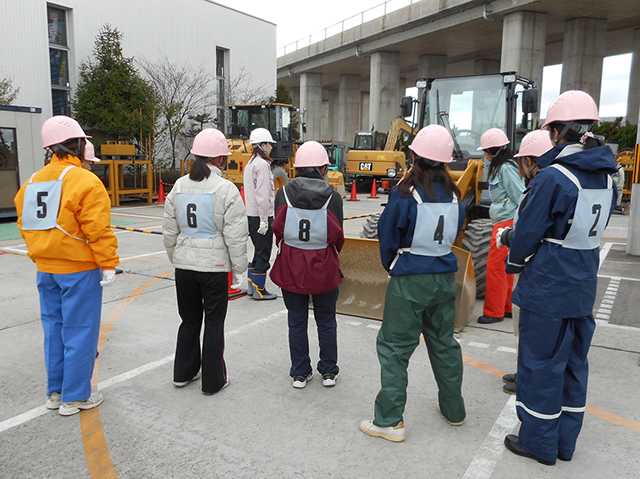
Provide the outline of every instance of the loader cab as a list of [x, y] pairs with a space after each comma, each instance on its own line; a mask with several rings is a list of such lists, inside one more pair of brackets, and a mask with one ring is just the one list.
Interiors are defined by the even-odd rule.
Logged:
[[418, 119], [420, 128], [432, 124], [437, 124], [446, 128], [451, 134], [454, 140], [454, 162], [463, 169], [469, 159], [483, 157], [482, 151], [478, 151], [481, 135], [490, 128], [500, 128], [506, 133], [511, 142], [512, 150], [517, 151], [521, 139], [529, 130], [528, 114], [537, 112], [538, 97], [532, 81], [520, 77], [514, 72], [507, 73], [435, 79], [419, 79], [416, 86], [424, 90], [419, 103]]
[[355, 133], [353, 150], [383, 150], [387, 139], [387, 135], [388, 134], [376, 131], [359, 131]]

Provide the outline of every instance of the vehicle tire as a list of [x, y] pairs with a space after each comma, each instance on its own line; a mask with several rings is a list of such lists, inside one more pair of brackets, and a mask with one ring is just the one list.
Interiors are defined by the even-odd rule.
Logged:
[[360, 237], [368, 239], [378, 239], [378, 223], [381, 215], [381, 211], [377, 213], [374, 213], [368, 217], [366, 222], [363, 226], [363, 230], [360, 233]]
[[493, 226], [493, 222], [489, 219], [478, 219], [470, 222], [465, 231], [465, 237], [462, 241], [463, 248], [471, 253], [474, 266], [474, 270], [476, 279], [476, 298], [482, 298], [485, 296], [486, 286], [486, 269], [491, 237]]
[[276, 192], [282, 187], [286, 185], [289, 181], [289, 176], [283, 168], [279, 166], [275, 166], [272, 170], [274, 181], [275, 190]]

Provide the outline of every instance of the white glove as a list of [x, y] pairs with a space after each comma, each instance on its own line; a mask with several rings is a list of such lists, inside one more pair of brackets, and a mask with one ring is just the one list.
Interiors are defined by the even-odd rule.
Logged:
[[496, 235], [496, 244], [497, 248], [501, 248], [503, 246], [508, 246], [509, 241], [503, 242], [503, 238], [507, 238], [508, 233], [514, 228], [510, 227], [505, 227], [507, 228], [499, 228]]
[[244, 282], [244, 275], [243, 273], [235, 272], [234, 270], [233, 275], [233, 283], [231, 286], [232, 289], [242, 289], [242, 286]]
[[268, 229], [268, 222], [261, 221], [259, 227], [257, 231], [259, 234], [264, 235], [267, 233]]
[[102, 280], [99, 284], [104, 287], [105, 286], [109, 285], [115, 282], [116, 274], [115, 270], [106, 270], [106, 269], [102, 271]]

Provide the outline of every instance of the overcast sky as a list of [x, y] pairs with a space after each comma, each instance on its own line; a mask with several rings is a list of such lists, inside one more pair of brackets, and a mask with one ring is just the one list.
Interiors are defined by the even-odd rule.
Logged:
[[[365, 11], [365, 17], [380, 16], [383, 12], [382, 1], [368, 0], [323, 0], [317, 1], [297, 0], [219, 0], [213, 0], [216, 2], [277, 24], [277, 49], [284, 47], [350, 18]], [[624, 116], [626, 112], [631, 54], [605, 58], [603, 66], [603, 80], [600, 104], [600, 117]], [[544, 68], [541, 107], [541, 112], [545, 112], [551, 102], [560, 92], [561, 64]], [[395, 0], [390, 3], [402, 7], [412, 0]]]

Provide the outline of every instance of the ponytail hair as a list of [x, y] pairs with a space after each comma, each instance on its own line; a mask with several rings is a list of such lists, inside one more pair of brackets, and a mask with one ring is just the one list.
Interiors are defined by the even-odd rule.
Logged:
[[495, 178], [498, 173], [500, 169], [507, 161], [512, 160], [513, 156], [513, 152], [508, 145], [506, 145], [499, 147], [489, 148], [485, 150], [493, 157], [489, 164], [488, 171], [488, 180], [490, 181]]
[[586, 150], [602, 146], [605, 144], [605, 140], [604, 136], [594, 135], [591, 130], [596, 123], [590, 120], [579, 120], [565, 123], [561, 122], [554, 122], [549, 125], [549, 130], [557, 130], [559, 137], [558, 141], [564, 139], [568, 142], [580, 143], [583, 145], [583, 149]]
[[189, 174], [189, 178], [193, 181], [199, 182], [209, 177], [211, 173], [211, 171], [207, 164], [213, 161], [209, 158], [202, 157], [197, 155], [190, 169]]
[[455, 194], [459, 201], [461, 198], [461, 193], [457, 186], [445, 168], [445, 163], [437, 162], [418, 156], [412, 150], [413, 162], [412, 167], [398, 185], [398, 194], [402, 197], [412, 197], [411, 188], [420, 188], [424, 189], [427, 198], [435, 200], [436, 196], [433, 184], [434, 182], [443, 184], [446, 193], [452, 197]]

